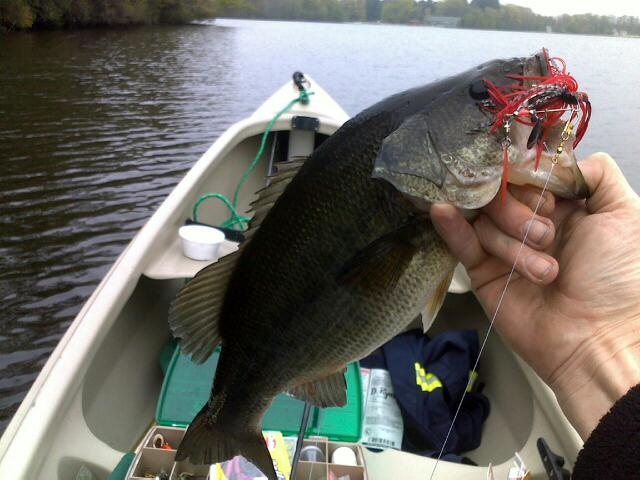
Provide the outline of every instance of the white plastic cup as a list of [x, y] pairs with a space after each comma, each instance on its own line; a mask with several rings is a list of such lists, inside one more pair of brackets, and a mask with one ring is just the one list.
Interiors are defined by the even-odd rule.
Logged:
[[355, 453], [352, 448], [346, 447], [340, 447], [333, 451], [331, 458], [333, 464], [337, 464], [344, 465], [357, 466], [357, 458]]
[[179, 234], [182, 244], [183, 254], [189, 258], [202, 261], [207, 260], [213, 260], [217, 259], [220, 245], [224, 240], [225, 236], [223, 232], [215, 228], [202, 225], [195, 225], [193, 224], [184, 226], [179, 229]]

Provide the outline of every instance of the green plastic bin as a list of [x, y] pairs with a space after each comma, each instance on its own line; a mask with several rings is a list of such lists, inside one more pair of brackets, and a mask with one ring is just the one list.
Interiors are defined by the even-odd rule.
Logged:
[[[175, 349], [166, 373], [156, 411], [156, 420], [159, 425], [187, 427], [209, 398], [215, 372], [220, 353], [217, 349], [205, 363], [199, 365], [191, 361], [188, 356], [182, 355], [179, 346]], [[313, 407], [310, 417], [306, 435], [321, 435], [335, 441], [356, 442], [360, 439], [362, 412], [362, 393], [358, 363], [351, 363], [347, 368], [345, 376], [347, 383], [347, 403], [344, 407], [320, 408]], [[263, 430], [281, 431], [285, 435], [297, 435], [304, 406], [304, 402], [282, 394], [277, 396], [263, 418]]]

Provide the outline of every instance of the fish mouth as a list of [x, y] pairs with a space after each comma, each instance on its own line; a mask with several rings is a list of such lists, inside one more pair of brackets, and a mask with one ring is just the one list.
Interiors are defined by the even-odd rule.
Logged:
[[[429, 212], [432, 202], [445, 202], [466, 210], [477, 209], [487, 204], [495, 195], [499, 188], [501, 167], [486, 167], [482, 168], [469, 165], [461, 171], [448, 165], [449, 161], [442, 161], [442, 174], [440, 178], [425, 178], [422, 173], [413, 172], [409, 170], [401, 171], [397, 169], [378, 167], [374, 168], [373, 177], [388, 182], [398, 194], [395, 198], [402, 199], [405, 205], [411, 205], [419, 212]], [[452, 155], [447, 155], [446, 158], [453, 159]]]
[[400, 172], [384, 168], [378, 167], [373, 170], [372, 178], [385, 181], [393, 187], [396, 193], [394, 196], [395, 201], [403, 205], [409, 209], [422, 213], [429, 213], [432, 200], [422, 193], [422, 192], [434, 186], [430, 181], [417, 175], [408, 174], [405, 172]]
[[533, 127], [517, 123], [512, 128], [510, 137], [512, 142], [510, 147], [511, 159], [508, 174], [508, 182], [517, 185], [528, 185], [543, 188], [562, 198], [569, 199], [582, 199], [589, 198], [591, 194], [590, 190], [579, 168], [573, 149], [574, 139], [573, 134], [562, 142], [560, 134], [565, 127], [562, 123], [555, 127], [550, 140], [546, 142], [545, 147], [537, 160], [537, 153], [535, 148], [527, 149], [527, 141]]

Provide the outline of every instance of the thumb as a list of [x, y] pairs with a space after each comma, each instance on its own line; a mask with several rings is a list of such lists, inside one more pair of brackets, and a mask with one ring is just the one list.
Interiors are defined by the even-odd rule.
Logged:
[[612, 157], [605, 153], [596, 153], [583, 160], [579, 165], [584, 178], [592, 194], [590, 198], [586, 201], [587, 208], [590, 213], [594, 213], [615, 210], [631, 200], [638, 198], [615, 161]]

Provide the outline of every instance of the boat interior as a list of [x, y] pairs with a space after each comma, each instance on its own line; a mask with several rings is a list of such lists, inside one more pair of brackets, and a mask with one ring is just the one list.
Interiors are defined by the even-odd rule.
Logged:
[[[260, 145], [262, 128], [256, 122], [233, 131], [223, 147], [217, 147], [198, 163], [157, 214], [123, 253], [81, 314], [92, 315], [101, 291], [116, 274], [129, 276], [109, 311], [101, 315], [102, 332], [92, 337], [90, 349], [53, 416], [44, 428], [28, 461], [28, 479], [73, 479], [84, 464], [98, 480], [107, 479], [124, 454], [136, 450], [153, 424], [163, 379], [160, 359], [171, 337], [167, 321], [168, 306], [181, 286], [207, 263], [188, 259], [182, 253], [177, 231], [191, 215], [194, 203], [203, 194], [216, 191], [232, 198], [237, 183], [252, 161]], [[552, 393], [506, 345], [494, 331], [489, 337], [478, 371], [492, 409], [484, 425], [480, 448], [465, 453], [477, 466], [440, 462], [435, 478], [487, 479], [487, 466], [492, 465], [496, 479], [506, 479], [517, 451], [536, 478], [547, 478], [536, 444], [538, 438], [543, 437], [554, 451], [565, 458], [570, 469], [582, 442], [562, 414]], [[243, 187], [238, 210], [246, 212], [255, 192], [264, 186], [266, 176], [273, 165], [293, 157], [307, 154], [324, 141], [340, 125], [327, 123], [315, 131], [291, 130], [289, 118], [283, 117], [268, 137], [265, 153]], [[401, 478], [410, 480], [429, 478], [435, 460], [396, 450], [374, 451], [362, 449], [369, 479]], [[483, 340], [488, 326], [488, 320], [472, 293], [450, 293], [428, 335], [455, 329], [476, 329]], [[216, 225], [227, 219], [229, 212], [222, 202], [210, 200], [201, 204], [198, 216], [201, 222]], [[221, 249], [222, 256], [236, 249], [236, 243], [225, 241]], [[56, 361], [62, 361], [67, 352], [63, 345]]]

